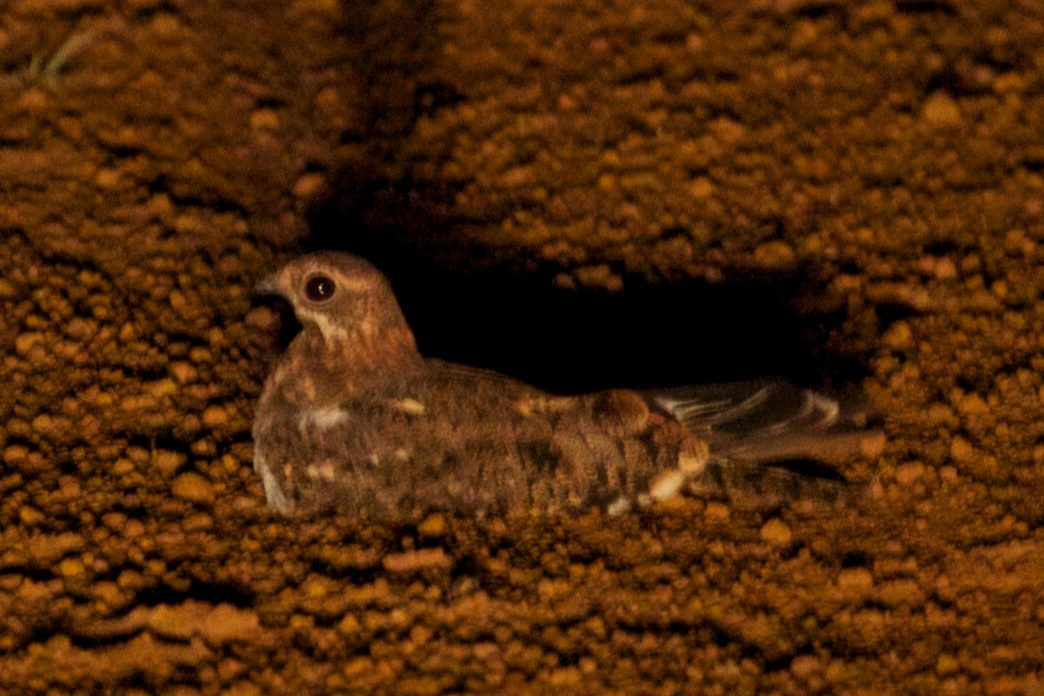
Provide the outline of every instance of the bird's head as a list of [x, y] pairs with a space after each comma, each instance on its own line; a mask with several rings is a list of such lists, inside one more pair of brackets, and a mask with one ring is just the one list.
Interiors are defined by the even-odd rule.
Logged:
[[321, 252], [300, 257], [289, 262], [277, 272], [261, 281], [255, 288], [259, 293], [281, 296], [289, 302], [298, 320], [304, 328], [318, 330], [327, 346], [332, 349], [345, 345], [378, 344], [391, 340], [399, 345], [404, 341], [412, 348], [413, 338], [388, 281], [382, 273], [364, 259], [343, 252]]

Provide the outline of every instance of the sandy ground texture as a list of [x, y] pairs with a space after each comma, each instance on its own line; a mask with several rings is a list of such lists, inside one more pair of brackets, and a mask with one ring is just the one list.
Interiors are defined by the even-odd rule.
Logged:
[[[1044, 690], [1044, 303], [1044, 14], [1035, 2], [760, 0], [730, 10], [731, 3], [513, 0], [493, 4], [457, 1], [8, 0], [0, 11], [0, 684], [2, 693], [201, 693], [1034, 694]], [[285, 521], [270, 514], [251, 464], [250, 418], [262, 381], [278, 354], [278, 314], [251, 299], [252, 284], [292, 254], [325, 244], [369, 252], [409, 291], [422, 345], [563, 385], [569, 362], [593, 364], [587, 382], [664, 381], [663, 366], [687, 378], [725, 334], [685, 300], [740, 280], [796, 289], [797, 315], [830, 317], [824, 346], [857, 362], [888, 439], [872, 456], [840, 473], [863, 492], [838, 508], [801, 500], [693, 499], [623, 518], [476, 520], [437, 515], [394, 527], [341, 518]], [[558, 330], [578, 322], [594, 334], [514, 342], [541, 332], [541, 311], [522, 312], [530, 289]], [[497, 290], [505, 308], [465, 302], [471, 282]], [[749, 352], [769, 360], [778, 348], [770, 338]], [[459, 287], [439, 297], [438, 273]], [[488, 321], [503, 342], [481, 343]]]

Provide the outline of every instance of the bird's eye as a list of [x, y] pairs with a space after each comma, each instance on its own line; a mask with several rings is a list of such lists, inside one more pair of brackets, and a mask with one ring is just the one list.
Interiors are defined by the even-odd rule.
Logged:
[[336, 284], [333, 279], [324, 274], [315, 274], [308, 279], [305, 284], [304, 291], [307, 298], [314, 302], [323, 302], [332, 298], [336, 290]]

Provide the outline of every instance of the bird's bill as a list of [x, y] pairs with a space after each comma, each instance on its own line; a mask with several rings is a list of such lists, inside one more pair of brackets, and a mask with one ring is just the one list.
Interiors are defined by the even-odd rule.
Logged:
[[258, 282], [254, 287], [254, 293], [258, 295], [274, 295], [283, 296], [283, 293], [279, 286], [277, 274], [271, 274]]

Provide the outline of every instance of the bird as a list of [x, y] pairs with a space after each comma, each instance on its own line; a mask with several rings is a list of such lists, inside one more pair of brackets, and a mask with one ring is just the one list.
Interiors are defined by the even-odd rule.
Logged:
[[553, 394], [506, 375], [422, 356], [388, 279], [369, 261], [343, 251], [322, 251], [295, 258], [257, 285], [258, 294], [282, 296], [289, 304], [301, 327], [266, 379], [256, 408], [252, 431], [254, 467], [262, 482], [268, 507], [283, 515], [336, 513], [396, 519], [436, 512], [488, 515], [567, 514], [599, 507], [610, 516], [668, 501], [711, 480], [728, 478], [730, 470], [757, 474], [768, 463], [804, 457], [818, 461], [851, 456], [868, 435], [862, 421], [830, 396], [776, 379], [649, 390], [610, 389], [588, 394]]

